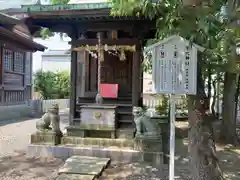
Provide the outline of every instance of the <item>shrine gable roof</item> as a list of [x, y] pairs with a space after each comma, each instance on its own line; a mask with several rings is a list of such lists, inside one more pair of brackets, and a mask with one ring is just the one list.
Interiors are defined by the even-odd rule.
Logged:
[[142, 17], [137, 17], [115, 16], [111, 16], [110, 13], [112, 7], [112, 3], [103, 2], [101, 3], [88, 3], [72, 4], [50, 5], [22, 5], [21, 12], [23, 12], [27, 14], [30, 18], [34, 19], [38, 19], [65, 20], [84, 21], [95, 20], [93, 21], [100, 20], [129, 20], [146, 19]]
[[43, 18], [50, 19], [59, 19], [57, 18], [66, 19], [83, 20], [95, 18], [100, 17], [108, 17], [110, 13], [110, 10], [112, 6], [110, 3], [85, 3], [81, 4], [74, 4], [54, 5], [23, 5], [21, 10], [26, 13], [31, 17], [35, 19], [39, 19]]

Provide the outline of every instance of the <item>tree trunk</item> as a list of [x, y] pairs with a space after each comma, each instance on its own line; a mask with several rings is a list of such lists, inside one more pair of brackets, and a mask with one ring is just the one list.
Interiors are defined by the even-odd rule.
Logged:
[[207, 94], [209, 101], [211, 97], [211, 93], [212, 87], [211, 89], [212, 85], [211, 87], [212, 82], [212, 78], [211, 74], [212, 76], [211, 69], [209, 66], [207, 73], [208, 73], [208, 79], [207, 83], [208, 93], [207, 91], [208, 95]]
[[217, 87], [216, 86], [217, 80], [215, 80], [212, 82], [213, 88], [213, 92], [214, 90], [213, 95], [213, 100], [211, 106], [211, 112], [214, 117], [216, 117], [215, 108], [216, 101], [217, 97]]
[[189, 138], [189, 147], [190, 163], [192, 180], [224, 180], [223, 176], [218, 164], [218, 160], [216, 154], [215, 143], [213, 139], [212, 118], [206, 112], [209, 108], [209, 100], [206, 95], [204, 91], [204, 84], [200, 74], [200, 69], [198, 75], [197, 95], [189, 97]]
[[238, 76], [234, 73], [228, 72], [225, 73], [224, 81], [224, 85], [223, 104], [223, 117], [221, 130], [220, 135], [221, 140], [225, 142], [230, 144], [237, 145], [236, 123], [235, 114], [235, 103], [236, 83], [236, 76]]
[[240, 75], [238, 75], [237, 88], [236, 87], [235, 100], [235, 116], [234, 114], [235, 118], [236, 119], [237, 119], [238, 109], [238, 102], [240, 90]]

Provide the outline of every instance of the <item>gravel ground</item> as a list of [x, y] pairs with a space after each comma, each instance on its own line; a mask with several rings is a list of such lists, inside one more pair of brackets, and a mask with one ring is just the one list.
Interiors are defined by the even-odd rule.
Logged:
[[[148, 164], [138, 163], [128, 164], [130, 163], [120, 163], [122, 164], [117, 163], [113, 163], [105, 170], [99, 180], [150, 180], [168, 180], [168, 167], [164, 164], [161, 168], [159, 167], [152, 166]], [[184, 168], [179, 169], [179, 168], [175, 170], [176, 176], [175, 174], [175, 179], [178, 180], [189, 180], [189, 171], [186, 165], [185, 164]]]
[[53, 158], [45, 158], [39, 159], [31, 158], [27, 158], [24, 153], [19, 152], [18, 155], [11, 156], [7, 156], [0, 158], [0, 179], [3, 180], [54, 180], [58, 177], [57, 171], [59, 167], [63, 164], [62, 160]]

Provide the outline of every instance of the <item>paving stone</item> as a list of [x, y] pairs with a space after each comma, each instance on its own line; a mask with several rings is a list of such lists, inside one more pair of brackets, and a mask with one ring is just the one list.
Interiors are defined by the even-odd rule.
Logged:
[[59, 174], [63, 173], [70, 174], [75, 174], [92, 175], [99, 175], [107, 165], [110, 160], [111, 159], [105, 158], [90, 157], [84, 156], [73, 156], [66, 160], [66, 161], [63, 167], [59, 169]]
[[96, 175], [86, 175], [72, 174], [62, 174], [55, 180], [93, 180], [95, 176]]
[[68, 162], [79, 162], [83, 164], [100, 164], [107, 165], [109, 163], [110, 159], [111, 158], [100, 158], [96, 157], [84, 156], [73, 156], [69, 158], [65, 161]]
[[80, 174], [93, 175], [97, 175], [101, 173], [104, 167], [104, 165], [100, 164], [101, 165], [97, 164], [82, 164], [78, 162], [67, 162], [67, 164], [66, 162], [62, 168], [60, 168], [59, 173], [62, 174], [60, 173], [75, 174]]

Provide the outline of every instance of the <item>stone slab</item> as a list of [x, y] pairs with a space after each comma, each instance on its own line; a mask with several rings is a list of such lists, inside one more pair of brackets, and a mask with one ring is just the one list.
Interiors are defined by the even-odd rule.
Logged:
[[98, 176], [108, 164], [110, 160], [109, 158], [90, 157], [88, 156], [73, 156], [69, 158], [68, 158], [62, 168], [59, 169], [59, 174], [65, 173], [66, 174], [73, 174], [90, 175], [94, 175]]
[[95, 175], [87, 175], [73, 174], [62, 174], [55, 180], [93, 180], [95, 177]]
[[110, 162], [110, 158], [101, 158], [97, 157], [83, 156], [72, 156], [65, 161], [67, 162], [77, 162], [85, 164], [94, 164], [105, 165], [105, 166]]
[[105, 165], [101, 164], [86, 164], [78, 162], [66, 162], [63, 166], [63, 167], [59, 169], [58, 173], [60, 174], [62, 173], [71, 174], [75, 174], [92, 175], [97, 175], [101, 174], [102, 170], [104, 169]]

